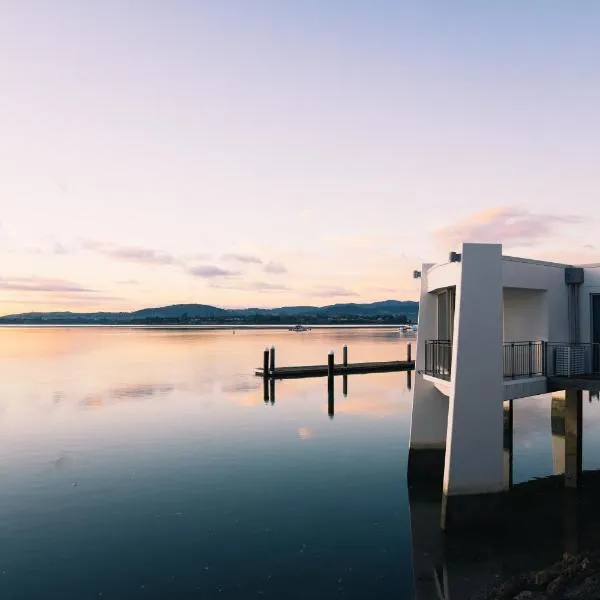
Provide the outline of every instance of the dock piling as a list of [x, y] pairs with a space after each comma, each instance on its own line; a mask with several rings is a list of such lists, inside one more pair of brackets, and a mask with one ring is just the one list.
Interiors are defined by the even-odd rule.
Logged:
[[331, 420], [334, 416], [334, 353], [332, 349], [328, 356], [328, 414]]
[[332, 349], [328, 356], [328, 414], [331, 419], [334, 415], [334, 353]]
[[409, 361], [409, 363], [412, 359], [412, 344], [409, 342], [407, 345], [407, 361]]
[[269, 383], [270, 395], [270, 404], [274, 406], [275, 400], [275, 379], [271, 378]]
[[275, 368], [275, 347], [273, 346], [271, 346], [270, 353], [270, 368], [272, 372]]
[[327, 374], [329, 379], [333, 380], [334, 374], [334, 354], [333, 350], [329, 352], [327, 366], [328, 364], [328, 370]]
[[348, 349], [347, 345], [344, 345], [343, 348], [343, 365], [346, 367], [348, 364]]
[[264, 352], [263, 361], [263, 374], [265, 378], [268, 377], [269, 373], [269, 349], [265, 348]]

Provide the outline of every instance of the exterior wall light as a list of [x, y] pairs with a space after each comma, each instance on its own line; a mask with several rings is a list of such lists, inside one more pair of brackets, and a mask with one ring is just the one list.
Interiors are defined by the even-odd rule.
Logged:
[[421, 277], [421, 271], [416, 270], [414, 271], [413, 272], [413, 278], [416, 279], [420, 279]]
[[449, 261], [452, 262], [461, 262], [461, 254], [456, 252], [450, 252], [449, 257]]

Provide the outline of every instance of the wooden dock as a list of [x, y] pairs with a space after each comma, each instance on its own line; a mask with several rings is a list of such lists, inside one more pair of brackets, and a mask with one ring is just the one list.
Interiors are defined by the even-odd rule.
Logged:
[[347, 376], [353, 374], [361, 374], [391, 372], [409, 372], [415, 370], [415, 363], [412, 359], [411, 344], [407, 344], [407, 360], [402, 360], [379, 362], [348, 363], [348, 346], [343, 346], [343, 363], [335, 364], [333, 351], [329, 352], [327, 364], [319, 365], [311, 365], [276, 367], [275, 362], [275, 347], [266, 348], [263, 357], [263, 367], [255, 369], [255, 375], [268, 379], [287, 379], [321, 377], [328, 377], [333, 383], [333, 377], [337, 375]]
[[[334, 375], [345, 375], [374, 373], [410, 371], [414, 370], [414, 361], [407, 361], [370, 362], [349, 364], [345, 365], [341, 364], [334, 365], [333, 372]], [[266, 375], [264, 368], [257, 368], [254, 375], [276, 379], [308, 378], [313, 377], [327, 377], [329, 373], [328, 365], [307, 365], [303, 366], [277, 367], [273, 369], [267, 369]]]

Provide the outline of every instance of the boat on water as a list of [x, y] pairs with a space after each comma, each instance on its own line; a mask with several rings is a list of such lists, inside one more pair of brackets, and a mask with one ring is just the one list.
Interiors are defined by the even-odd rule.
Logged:
[[409, 335], [414, 334], [416, 334], [418, 329], [417, 325], [410, 325], [406, 324], [408, 325], [402, 325], [398, 328], [398, 332]]
[[300, 324], [298, 324], [288, 330], [290, 331], [299, 332], [303, 332], [308, 331], [311, 329]]

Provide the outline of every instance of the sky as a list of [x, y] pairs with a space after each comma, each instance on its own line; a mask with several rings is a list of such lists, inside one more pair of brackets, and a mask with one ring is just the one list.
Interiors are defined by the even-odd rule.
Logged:
[[25, 0], [0, 1], [0, 314], [46, 310], [125, 310], [176, 303], [196, 302], [226, 307], [317, 304], [418, 298], [418, 283], [411, 275], [422, 263], [442, 260], [463, 241], [501, 242], [505, 253], [572, 263], [600, 262], [598, 231], [600, 136], [600, 2], [543, 0], [466, 1], [245, 0], [104, 0], [100, 2]]

